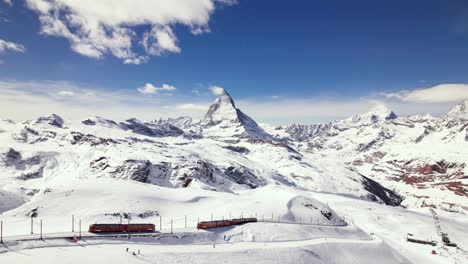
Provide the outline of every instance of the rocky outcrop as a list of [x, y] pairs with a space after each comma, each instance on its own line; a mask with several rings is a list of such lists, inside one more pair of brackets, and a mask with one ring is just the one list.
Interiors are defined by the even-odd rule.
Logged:
[[364, 189], [368, 191], [370, 193], [367, 198], [374, 201], [380, 201], [387, 205], [396, 206], [400, 205], [402, 201], [402, 198], [397, 194], [395, 192], [388, 189], [382, 186], [382, 185], [375, 181], [368, 178], [363, 175], [361, 175], [363, 178], [362, 183], [364, 187]]
[[52, 115], [45, 117], [40, 117], [34, 122], [37, 124], [47, 124], [55, 127], [62, 128], [64, 123], [64, 120], [59, 116], [55, 114], [52, 114]]
[[227, 167], [224, 172], [226, 176], [237, 184], [246, 185], [253, 189], [257, 188], [263, 185], [260, 181], [248, 168], [241, 166], [237, 167], [231, 166]]

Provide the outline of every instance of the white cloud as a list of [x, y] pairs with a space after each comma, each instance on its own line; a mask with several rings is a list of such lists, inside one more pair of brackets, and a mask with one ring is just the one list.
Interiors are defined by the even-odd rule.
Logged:
[[10, 6], [12, 6], [12, 4], [11, 0], [3, 0], [4, 3]]
[[76, 94], [72, 91], [64, 90], [60, 91], [57, 93], [61, 96], [73, 96]]
[[204, 111], [208, 110], [208, 105], [202, 105], [190, 103], [186, 103], [186, 104], [177, 105], [176, 107], [177, 109], [188, 110], [204, 110]]
[[428, 103], [438, 103], [457, 102], [468, 98], [468, 85], [464, 84], [441, 84], [436, 86], [428, 88], [424, 88], [412, 90], [404, 90], [392, 93], [383, 93], [382, 95], [387, 98], [400, 100], [405, 102]]
[[154, 27], [150, 32], [146, 32], [143, 37], [143, 45], [147, 53], [153, 55], [160, 56], [167, 52], [180, 53], [181, 49], [177, 45], [177, 39], [171, 28], [168, 25], [163, 27]]
[[164, 84], [160, 87], [157, 87], [150, 83], [146, 83], [143, 87], [137, 89], [140, 93], [147, 94], [156, 94], [162, 92], [166, 92], [166, 94], [170, 94], [170, 92], [172, 92], [176, 90], [176, 87], [172, 86], [173, 85]]
[[9, 51], [20, 52], [25, 52], [26, 50], [26, 49], [23, 45], [7, 41], [0, 39], [0, 53], [2, 53], [9, 50]]
[[126, 64], [131, 64], [138, 65], [146, 63], [149, 61], [149, 57], [147, 56], [140, 56], [136, 58], [131, 58], [125, 59], [123, 63]]
[[[181, 50], [177, 43], [177, 38], [172, 30], [177, 23], [186, 26], [195, 34], [209, 32], [209, 20], [215, 9], [215, 4], [228, 5], [236, 4], [236, 1], [228, 0], [189, 0], [179, 1], [157, 0], [62, 0], [26, 0], [27, 6], [38, 14], [41, 25], [41, 34], [63, 37], [69, 40], [73, 51], [88, 57], [99, 59], [109, 54], [130, 63], [135, 64], [142, 63], [137, 59], [143, 55], [135, 53], [133, 49], [134, 43], [141, 43], [148, 54], [158, 56], [168, 53], [180, 53]], [[145, 26], [150, 28], [141, 35], [134, 29], [138, 26]]]
[[219, 95], [223, 93], [224, 93], [225, 89], [219, 86], [211, 86], [210, 88], [211, 92], [215, 95]]

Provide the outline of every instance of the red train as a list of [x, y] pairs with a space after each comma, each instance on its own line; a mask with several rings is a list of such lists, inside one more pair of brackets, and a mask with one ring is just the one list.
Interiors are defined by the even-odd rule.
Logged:
[[197, 228], [200, 229], [206, 229], [220, 227], [235, 225], [237, 225], [252, 222], [257, 222], [257, 218], [242, 218], [240, 219], [224, 220], [206, 221], [198, 223]]
[[90, 225], [89, 230], [89, 232], [94, 233], [99, 233], [120, 232], [148, 232], [155, 231], [155, 225], [153, 224], [140, 224], [136, 223], [138, 224], [94, 224]]

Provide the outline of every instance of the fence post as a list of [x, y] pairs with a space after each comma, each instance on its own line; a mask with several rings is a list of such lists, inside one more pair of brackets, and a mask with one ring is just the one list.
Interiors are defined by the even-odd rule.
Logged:
[[3, 221], [0, 221], [0, 244], [3, 244]]
[[264, 215], [262, 213], [262, 222], [264, 222]]
[[185, 228], [187, 228], [187, 216], [185, 216]]
[[278, 214], [278, 223], [280, 223], [280, 216]]
[[162, 230], [162, 217], [160, 214], [160, 230]]
[[42, 218], [40, 221], [40, 239], [43, 240], [43, 239], [42, 232], [43, 234], [42, 225]]
[[301, 215], [299, 221], [300, 219], [300, 225], [302, 225], [302, 218]]
[[274, 215], [272, 211], [272, 215], [271, 219], [273, 222], [274, 218]]
[[173, 234], [173, 221], [171, 218], [171, 234]]
[[79, 219], [79, 236], [80, 240], [82, 236], [81, 233], [81, 219]]
[[31, 214], [31, 234], [33, 234], [33, 217]]
[[72, 215], [72, 234], [74, 231], [74, 215]]
[[122, 216], [123, 215], [119, 214], [120, 219], [120, 223], [122, 226]]

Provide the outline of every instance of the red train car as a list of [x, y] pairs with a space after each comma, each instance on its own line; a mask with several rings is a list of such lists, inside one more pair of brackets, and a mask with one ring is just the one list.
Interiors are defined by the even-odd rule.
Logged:
[[123, 232], [150, 232], [155, 231], [155, 225], [153, 224], [141, 224], [137, 223], [135, 224], [94, 224], [90, 225], [89, 230], [89, 232], [94, 233], [102, 233]]
[[252, 222], [257, 222], [257, 218], [244, 218], [240, 219], [224, 220], [208, 221], [200, 222], [197, 226], [198, 229], [207, 229], [226, 226], [237, 225]]
[[205, 229], [218, 227], [222, 227], [231, 225], [231, 221], [229, 220], [218, 220], [216, 221], [207, 221], [198, 223], [197, 228], [200, 229]]

